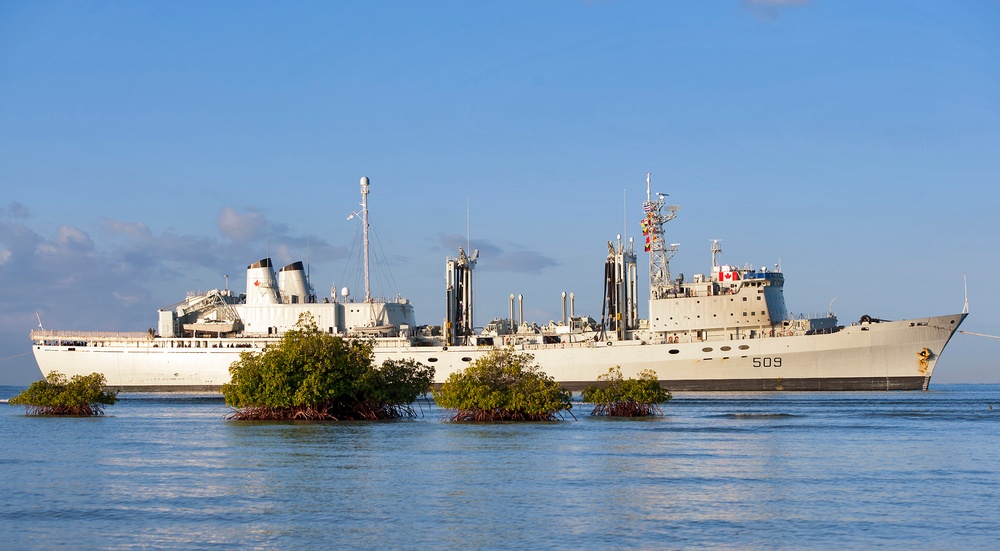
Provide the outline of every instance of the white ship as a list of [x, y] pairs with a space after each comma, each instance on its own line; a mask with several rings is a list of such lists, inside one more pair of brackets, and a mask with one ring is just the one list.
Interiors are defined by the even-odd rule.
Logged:
[[405, 299], [384, 300], [371, 297], [368, 281], [368, 178], [361, 178], [364, 238], [365, 296], [354, 302], [347, 291], [321, 299], [316, 296], [300, 261], [274, 271], [268, 257], [248, 266], [246, 292], [237, 296], [227, 289], [189, 295], [183, 302], [159, 310], [158, 329], [140, 333], [33, 330], [31, 336], [35, 358], [43, 375], [55, 371], [68, 375], [103, 373], [109, 386], [127, 391], [213, 391], [230, 380], [229, 367], [244, 351], [261, 349], [278, 341], [283, 332], [294, 327], [301, 313], [310, 312], [320, 329], [343, 337], [373, 339], [376, 363], [391, 358], [411, 358], [435, 368], [437, 383], [497, 346], [532, 353], [542, 370], [571, 390], [580, 390], [617, 364], [625, 377], [636, 377], [641, 370], [652, 369], [669, 390], [926, 390], [944, 348], [967, 315], [967, 307], [962, 313], [895, 321], [880, 320], [865, 316], [851, 325], [840, 325], [834, 314], [810, 319], [790, 317], [783, 298], [784, 275], [778, 270], [717, 264], [718, 242], [713, 242], [711, 272], [673, 279], [668, 264], [677, 247], [664, 242], [663, 225], [675, 217], [679, 207], [665, 205], [663, 196], [650, 198], [648, 175], [642, 227], [650, 264], [649, 319], [639, 319], [634, 241], [610, 243], [604, 267], [605, 291], [600, 320], [575, 314], [573, 297], [563, 294], [562, 319], [542, 326], [524, 320], [522, 304], [511, 294], [508, 318], [494, 319], [478, 332], [473, 329], [472, 278], [479, 251], [446, 259], [446, 318], [441, 326], [417, 326], [412, 303]]

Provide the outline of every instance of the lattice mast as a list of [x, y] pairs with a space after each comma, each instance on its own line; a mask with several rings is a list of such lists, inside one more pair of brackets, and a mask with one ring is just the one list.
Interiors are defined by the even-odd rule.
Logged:
[[365, 302], [372, 302], [371, 294], [369, 268], [369, 223], [367, 201], [370, 185], [368, 177], [362, 177], [360, 183], [362, 199], [363, 246], [364, 270]]
[[676, 284], [672, 281], [669, 266], [669, 261], [678, 248], [676, 244], [667, 245], [664, 240], [663, 225], [676, 217], [676, 213], [681, 209], [678, 205], [665, 205], [665, 198], [667, 194], [657, 193], [658, 197], [654, 202], [651, 196], [651, 173], [647, 173], [647, 199], [643, 205], [645, 216], [642, 221], [642, 227], [645, 238], [645, 245], [644, 250], [650, 254], [650, 293], [651, 299], [663, 298], [670, 291], [676, 289]]

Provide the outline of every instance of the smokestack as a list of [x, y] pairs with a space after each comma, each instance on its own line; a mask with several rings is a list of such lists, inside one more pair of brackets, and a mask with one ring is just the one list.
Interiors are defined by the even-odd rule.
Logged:
[[567, 294], [564, 290], [561, 294], [562, 302], [562, 322], [565, 326], [567, 324], [566, 309], [566, 304]]

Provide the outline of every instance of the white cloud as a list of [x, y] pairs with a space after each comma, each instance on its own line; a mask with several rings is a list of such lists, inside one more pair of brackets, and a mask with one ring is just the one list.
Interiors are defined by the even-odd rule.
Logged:
[[94, 243], [86, 232], [70, 226], [60, 226], [58, 232], [58, 236], [57, 240], [59, 245], [64, 248], [79, 252], [91, 251], [94, 247]]
[[152, 232], [144, 223], [138, 222], [131, 223], [113, 219], [104, 219], [103, 224], [105, 231], [113, 235], [137, 239], [144, 239], [152, 236]]
[[264, 215], [256, 209], [248, 208], [243, 214], [230, 207], [224, 207], [218, 217], [218, 228], [222, 234], [235, 242], [244, 243], [255, 241], [261, 241], [265, 236], [268, 224]]

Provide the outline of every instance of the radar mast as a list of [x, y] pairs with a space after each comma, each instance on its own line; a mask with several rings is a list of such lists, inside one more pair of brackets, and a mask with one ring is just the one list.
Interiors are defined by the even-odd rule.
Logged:
[[675, 244], [668, 246], [664, 240], [663, 225], [676, 217], [676, 213], [681, 209], [678, 205], [665, 205], [665, 198], [667, 194], [657, 193], [658, 197], [654, 202], [651, 196], [651, 173], [647, 173], [647, 199], [643, 205], [645, 216], [642, 221], [643, 233], [645, 237], [645, 251], [650, 253], [650, 293], [651, 299], [663, 298], [670, 291], [675, 289], [675, 283], [671, 281], [669, 261], [677, 249]]
[[363, 246], [364, 264], [365, 303], [372, 302], [370, 285], [369, 264], [369, 222], [368, 215], [367, 198], [369, 191], [369, 179], [363, 176], [360, 183], [362, 199]]

